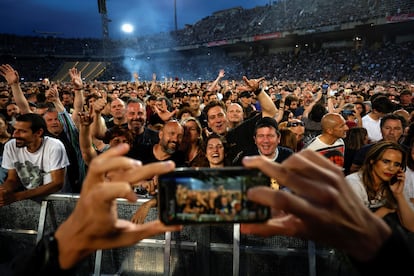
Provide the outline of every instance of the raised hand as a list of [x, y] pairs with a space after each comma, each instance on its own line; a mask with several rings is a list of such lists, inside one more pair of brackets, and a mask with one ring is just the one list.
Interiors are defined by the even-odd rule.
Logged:
[[0, 75], [5, 78], [8, 84], [8, 85], [17, 84], [19, 83], [19, 75], [17, 71], [12, 68], [9, 64], [4, 64], [0, 66]]

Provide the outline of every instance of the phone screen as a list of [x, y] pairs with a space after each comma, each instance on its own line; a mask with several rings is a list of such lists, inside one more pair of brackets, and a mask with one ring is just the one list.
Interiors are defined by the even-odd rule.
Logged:
[[270, 186], [270, 178], [265, 175], [259, 170], [251, 170], [241, 167], [229, 167], [220, 169], [208, 168], [181, 168], [177, 169], [173, 172], [159, 176], [158, 189], [158, 203], [160, 220], [166, 224], [215, 223], [261, 222], [267, 220], [271, 214], [269, 208], [247, 200], [246, 192], [249, 188], [260, 185], [265, 186]]

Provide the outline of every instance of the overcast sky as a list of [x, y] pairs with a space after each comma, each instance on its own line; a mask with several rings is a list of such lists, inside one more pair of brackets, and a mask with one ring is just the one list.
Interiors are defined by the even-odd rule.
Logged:
[[[102, 38], [101, 17], [98, 11], [97, 0], [0, 0], [0, 33], [24, 35], [36, 35], [40, 33], [57, 33], [59, 37], [85, 37]], [[156, 33], [169, 31], [174, 29], [174, 0], [106, 0], [108, 18], [113, 21], [109, 24], [109, 34], [111, 38], [119, 38], [128, 36], [120, 30], [123, 23], [131, 23], [134, 27], [133, 35], [137, 36], [141, 34]], [[185, 24], [192, 24], [216, 11], [239, 6], [247, 9], [268, 4], [269, 0], [175, 0], [176, 4], [178, 28], [182, 29]]]

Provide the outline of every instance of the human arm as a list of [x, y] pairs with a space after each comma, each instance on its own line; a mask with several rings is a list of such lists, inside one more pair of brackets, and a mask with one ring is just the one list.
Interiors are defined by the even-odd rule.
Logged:
[[51, 86], [49, 90], [47, 90], [45, 94], [46, 98], [46, 101], [53, 103], [56, 109], [59, 113], [64, 112], [65, 109], [64, 106], [60, 100], [59, 95], [58, 89], [56, 84], [55, 84]]
[[107, 130], [107, 128], [104, 119], [101, 115], [101, 113], [105, 107], [106, 103], [107, 104], [105, 99], [97, 99], [94, 103], [92, 107], [91, 116], [93, 116], [93, 120], [91, 126], [92, 136], [97, 138], [99, 139], [103, 139]]
[[220, 69], [222, 70], [219, 70], [219, 73], [217, 77], [207, 88], [208, 91], [214, 91], [215, 88], [218, 84], [221, 79], [225, 76], [225, 72], [224, 69]]
[[[175, 169], [172, 161], [155, 163], [142, 167], [140, 162], [123, 156], [129, 149], [129, 145], [123, 144], [107, 151], [92, 161], [91, 166], [84, 181], [80, 197], [71, 215], [57, 228], [56, 232], [46, 235], [37, 245], [35, 249], [18, 267], [13, 275], [73, 275], [77, 272], [73, 269], [77, 263], [97, 250], [131, 246], [143, 239], [169, 231], [179, 231], [181, 226], [165, 226], [158, 220], [138, 225], [118, 217], [116, 198], [124, 198], [131, 202], [136, 202], [136, 196], [129, 185], [141, 179], [150, 177], [156, 173], [165, 173]], [[108, 175], [115, 175], [119, 176], [108, 181]], [[139, 167], [139, 174], [136, 173]]]
[[51, 171], [50, 173], [52, 180], [52, 181], [46, 184], [38, 186], [37, 188], [31, 189], [27, 189], [23, 191], [15, 193], [15, 201], [17, 201], [38, 197], [47, 196], [47, 195], [55, 193], [61, 190], [63, 186], [65, 177], [65, 168], [61, 168], [63, 169], [59, 169]]
[[269, 188], [263, 187], [251, 189], [248, 195], [251, 200], [270, 206], [274, 214], [279, 212], [279, 216], [274, 217], [264, 224], [258, 225], [242, 225], [242, 232], [247, 234], [272, 235], [285, 235], [322, 242], [343, 250], [358, 261], [368, 261], [374, 258], [381, 247], [391, 235], [391, 230], [383, 220], [373, 214], [354, 193], [344, 179], [341, 169], [319, 154], [309, 150], [304, 150], [291, 156], [281, 164], [276, 163], [261, 157], [250, 157], [243, 160], [244, 165], [250, 168], [259, 168], [269, 176], [275, 178], [280, 184], [289, 188], [293, 192], [274, 191]]
[[149, 90], [151, 94], [154, 92], [157, 84], [156, 81], [156, 73], [153, 73], [152, 75], [152, 79], [150, 88]]
[[22, 90], [21, 89], [19, 81], [19, 75], [17, 71], [12, 68], [9, 64], [4, 64], [0, 66], [0, 75], [4, 77], [6, 80], [8, 85], [11, 87], [14, 100], [15, 101], [17, 106], [19, 107], [21, 114], [32, 113], [28, 102]]
[[262, 117], [270, 117], [274, 118], [275, 115], [276, 117], [277, 112], [277, 108], [268, 94], [264, 92], [265, 91], [258, 86], [260, 86], [260, 82], [264, 80], [264, 76], [258, 79], [249, 79], [245, 76], [243, 76], [243, 80], [247, 87], [256, 94], [257, 100], [259, 101], [262, 111]]
[[[159, 162], [141, 166], [139, 162], [122, 156], [127, 153], [129, 148], [125, 143], [107, 151], [93, 160], [84, 182], [80, 198], [73, 212], [65, 222], [57, 229], [55, 236], [58, 242], [60, 268], [65, 269], [72, 267], [80, 260], [99, 249], [106, 249], [133, 245], [142, 239], [168, 231], [178, 231], [180, 227], [174, 226], [166, 227], [159, 220], [138, 225], [126, 220], [119, 219], [116, 208], [116, 198], [125, 198], [132, 203], [137, 199], [129, 184], [149, 178], [156, 174], [161, 174], [173, 170], [174, 166], [173, 162]], [[105, 182], [105, 176], [109, 170], [113, 172], [118, 170], [124, 171], [124, 177], [113, 182]]]
[[79, 128], [80, 123], [79, 112], [82, 112], [85, 101], [84, 99], [83, 86], [83, 82], [81, 76], [81, 72], [79, 71], [75, 68], [71, 68], [70, 70], [69, 68], [69, 75], [71, 78], [71, 82], [73, 86], [74, 101], [73, 104], [74, 109], [72, 115], [72, 119], [76, 126]]
[[316, 98], [307, 106], [306, 106], [302, 115], [302, 117], [307, 118], [314, 105], [318, 102], [319, 102], [323, 95], [322, 91], [318, 91], [317, 94]]
[[284, 113], [285, 109], [285, 100], [289, 92], [285, 91], [281, 93], [282, 98], [281, 98], [279, 102], [279, 106], [277, 114], [277, 117], [275, 119], [277, 123], [280, 123], [283, 118]]
[[140, 84], [139, 76], [138, 72], [134, 72], [133, 74], [135, 87], [136, 89]]
[[81, 112], [79, 115], [80, 122], [79, 129], [79, 142], [81, 153], [86, 165], [90, 164], [91, 160], [97, 156], [97, 153], [93, 146], [92, 137], [91, 133], [90, 132], [90, 124], [92, 123], [92, 119], [89, 113], [87, 112]]
[[354, 107], [354, 110], [355, 120], [357, 124], [357, 127], [361, 127], [361, 128], [363, 127], [362, 122], [362, 118], [361, 114], [362, 110], [357, 109], [355, 105]]
[[397, 182], [389, 186], [397, 202], [398, 206], [397, 211], [402, 225], [409, 231], [414, 232], [414, 210], [411, 206], [410, 203], [404, 194], [405, 174], [405, 172], [401, 169], [397, 175]]
[[8, 170], [7, 179], [0, 186], [0, 207], [3, 206], [8, 205], [16, 201], [15, 195], [14, 191], [19, 188], [20, 182], [17, 173], [18, 172], [14, 169], [10, 169]]
[[154, 105], [154, 110], [161, 119], [165, 122], [169, 121], [170, 120], [174, 117], [177, 112], [177, 109], [170, 111], [168, 110], [166, 102], [163, 99], [162, 104], [162, 109], [158, 108], [157, 105]]

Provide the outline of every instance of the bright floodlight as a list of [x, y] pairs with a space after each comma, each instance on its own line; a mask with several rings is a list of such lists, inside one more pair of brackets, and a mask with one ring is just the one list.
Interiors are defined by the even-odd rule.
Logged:
[[128, 33], [132, 33], [134, 29], [134, 28], [131, 24], [125, 23], [127, 24], [123, 24], [121, 28], [123, 32]]

